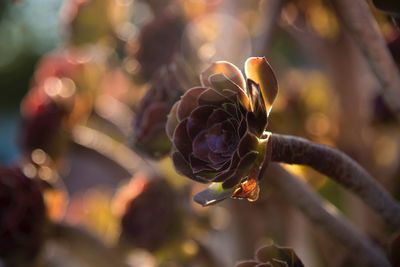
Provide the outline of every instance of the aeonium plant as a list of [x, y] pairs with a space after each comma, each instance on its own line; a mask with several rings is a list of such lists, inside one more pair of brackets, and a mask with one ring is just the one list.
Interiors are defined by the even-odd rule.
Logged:
[[[230, 195], [235, 198], [244, 198], [254, 202], [259, 196], [258, 178], [261, 167], [267, 158], [266, 144], [269, 136], [265, 131], [267, 126], [269, 113], [278, 91], [277, 81], [272, 69], [264, 57], [252, 57], [245, 62], [245, 77], [235, 65], [225, 61], [215, 62], [200, 75], [201, 86], [189, 89], [171, 109], [166, 126], [166, 132], [173, 144], [172, 159], [178, 172], [196, 181], [204, 183], [213, 182], [209, 190], [197, 195], [195, 200], [204, 205], [214, 203], [225, 198]], [[214, 193], [218, 195], [209, 196]]]
[[166, 125], [166, 132], [173, 145], [171, 155], [176, 171], [195, 181], [203, 183], [212, 183], [209, 187], [195, 196], [194, 200], [204, 206], [216, 203], [229, 197], [253, 201], [257, 200], [259, 192], [259, 180], [268, 175], [267, 165], [271, 161], [293, 164], [307, 165], [331, 178], [360, 197], [368, 205], [383, 217], [387, 223], [397, 228], [400, 227], [400, 206], [367, 171], [345, 154], [334, 148], [314, 143], [302, 138], [267, 132], [268, 116], [278, 92], [277, 80], [271, 67], [264, 57], [251, 57], [245, 62], [244, 74], [234, 65], [225, 61], [217, 61], [200, 74], [201, 85], [188, 89], [170, 111]]

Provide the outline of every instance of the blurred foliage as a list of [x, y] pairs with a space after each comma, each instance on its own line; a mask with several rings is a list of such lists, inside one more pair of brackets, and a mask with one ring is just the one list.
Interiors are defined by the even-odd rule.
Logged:
[[2, 96], [0, 99], [0, 108], [2, 112], [11, 111], [15, 112], [17, 106], [29, 87], [31, 77], [36, 63], [42, 54], [57, 46], [57, 12], [62, 1], [49, 1], [43, 0], [37, 1], [16, 2], [7, 0], [0, 3], [0, 39], [3, 40], [0, 44], [0, 88], [2, 92]]
[[[39, 257], [38, 266], [118, 266], [168, 267], [231, 266], [241, 258], [251, 258], [255, 249], [271, 238], [281, 245], [292, 246], [306, 266], [345, 267], [353, 251], [341, 251], [340, 246], [299, 215], [274, 188], [261, 188], [259, 200], [251, 204], [234, 200], [204, 208], [194, 203], [191, 198], [207, 187], [192, 182], [177, 174], [169, 157], [157, 162], [153, 160], [167, 154], [170, 147], [163, 128], [170, 108], [188, 88], [200, 84], [196, 75], [213, 61], [227, 60], [241, 67], [246, 58], [253, 55], [265, 56], [273, 66], [279, 82], [279, 93], [268, 120], [268, 131], [300, 136], [341, 149], [349, 153], [400, 199], [400, 153], [399, 126], [384, 101], [376, 82], [357, 52], [327, 0], [292, 0], [282, 2], [275, 14], [271, 14], [273, 1], [185, 0], [0, 0], [0, 147], [0, 161], [20, 166], [24, 183], [39, 182], [49, 224], [44, 231], [50, 235]], [[284, 166], [287, 170], [314, 188], [325, 199], [334, 205], [379, 244], [388, 244], [388, 229], [339, 186], [317, 172], [301, 166]], [[400, 33], [391, 21], [397, 1], [371, 1], [387, 14], [371, 7], [394, 59], [400, 65]], [[17, 196], [17, 208], [2, 200], [22, 193], [21, 185], [9, 183], [6, 176], [0, 173], [0, 204], [12, 211], [30, 225], [19, 206], [30, 205], [27, 198]], [[225, 198], [232, 194], [216, 186], [205, 192]], [[270, 30], [265, 24], [266, 14], [276, 17]], [[274, 246], [275, 256], [295, 252]], [[265, 264], [272, 259], [259, 258], [246, 265]], [[14, 249], [10, 255], [23, 255], [23, 249]], [[392, 244], [392, 255], [398, 246], [398, 236]], [[36, 244], [42, 237], [34, 238], [25, 244]]]

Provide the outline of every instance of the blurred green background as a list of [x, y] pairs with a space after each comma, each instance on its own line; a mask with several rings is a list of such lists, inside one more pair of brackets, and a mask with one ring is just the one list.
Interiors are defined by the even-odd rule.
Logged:
[[20, 3], [8, 0], [0, 1], [0, 93], [0, 163], [9, 163], [16, 159], [17, 155], [17, 134], [19, 111], [19, 104], [24, 95], [28, 91], [30, 82], [36, 63], [43, 54], [55, 48], [59, 43], [60, 38], [59, 11], [62, 4], [62, 0], [39, 0], [22, 2]]

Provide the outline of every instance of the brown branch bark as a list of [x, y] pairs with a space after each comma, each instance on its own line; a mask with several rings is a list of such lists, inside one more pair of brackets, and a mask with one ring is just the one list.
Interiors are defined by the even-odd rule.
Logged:
[[384, 40], [376, 22], [368, 6], [367, 1], [363, 0], [330, 0], [337, 14], [351, 34], [357, 44], [367, 60], [371, 69], [380, 83], [387, 102], [391, 108], [397, 115], [400, 119], [400, 74], [387, 48]]
[[335, 240], [339, 242], [346, 248], [350, 255], [355, 261], [359, 262], [361, 266], [380, 267], [391, 266], [381, 250], [377, 247], [343, 217], [333, 206], [326, 203], [302, 181], [285, 170], [277, 164], [270, 164], [268, 168], [263, 173], [264, 179], [270, 184], [280, 191], [283, 196], [292, 204], [301, 210], [315, 225], [323, 230]]
[[358, 164], [348, 156], [338, 150], [322, 145], [313, 143], [305, 139], [297, 137], [276, 134], [272, 134], [270, 138], [271, 156], [272, 161], [295, 164], [307, 165], [320, 172], [328, 176], [349, 190], [356, 194], [369, 206], [382, 216], [387, 223], [396, 229], [400, 229], [400, 206], [382, 186]]

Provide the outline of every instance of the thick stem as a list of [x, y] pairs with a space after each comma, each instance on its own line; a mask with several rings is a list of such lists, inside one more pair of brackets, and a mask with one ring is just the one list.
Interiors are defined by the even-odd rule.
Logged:
[[400, 206], [382, 186], [358, 164], [347, 155], [335, 149], [322, 145], [313, 143], [305, 139], [297, 137], [276, 134], [272, 134], [270, 138], [271, 156], [272, 161], [295, 164], [307, 165], [320, 172], [326, 175], [356, 194], [368, 205], [381, 215], [388, 224], [397, 229], [400, 229]]
[[292, 175], [277, 164], [270, 164], [268, 168], [263, 172], [264, 179], [273, 186], [292, 204], [301, 210], [310, 220], [327, 233], [334, 239], [342, 244], [349, 252], [351, 257], [363, 266], [378, 267], [390, 266], [388, 261], [380, 249], [377, 247], [344, 218], [333, 206], [324, 202], [319, 195], [312, 190], [303, 182]]
[[400, 119], [400, 74], [387, 48], [384, 40], [376, 22], [368, 6], [367, 1], [363, 0], [331, 0], [332, 3], [338, 15], [350, 32], [356, 43], [359, 47], [367, 60], [371, 68], [381, 85], [385, 95], [386, 100], [392, 109]]

